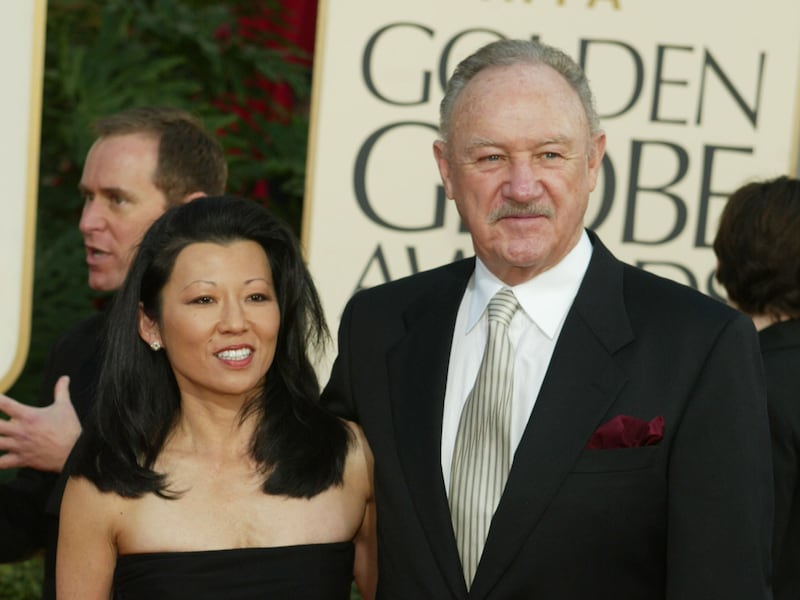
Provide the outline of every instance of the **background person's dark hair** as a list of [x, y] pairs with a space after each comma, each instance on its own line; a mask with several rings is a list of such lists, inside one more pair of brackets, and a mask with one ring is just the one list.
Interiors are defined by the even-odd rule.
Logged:
[[771, 180], [746, 184], [731, 195], [722, 213], [713, 247], [718, 260], [716, 278], [724, 286], [731, 301], [742, 311], [750, 315], [766, 315], [779, 318], [785, 316], [795, 318], [800, 317], [800, 180], [783, 176]]
[[218, 196], [225, 193], [228, 171], [223, 149], [217, 140], [205, 130], [200, 120], [189, 113], [175, 108], [153, 106], [132, 108], [97, 120], [93, 125], [93, 131], [98, 138], [120, 135], [137, 134], [153, 135], [159, 142], [158, 158], [153, 180], [154, 185], [165, 194], [169, 207], [183, 202], [186, 197], [197, 192]]
[[179, 417], [181, 395], [164, 351], [153, 352], [138, 334], [138, 303], [150, 318], [161, 323], [161, 292], [170, 276], [179, 253], [190, 244], [208, 242], [225, 245], [244, 239], [260, 244], [269, 259], [281, 318], [274, 360], [266, 375], [264, 388], [246, 403], [241, 418], [255, 414], [258, 421], [249, 450], [264, 474], [264, 492], [295, 497], [311, 497], [333, 485], [341, 484], [350, 435], [345, 424], [319, 406], [319, 385], [308, 355], [309, 349], [325, 344], [328, 336], [320, 301], [293, 233], [282, 223], [253, 201], [227, 197], [205, 197], [167, 211], [145, 235], [125, 282], [112, 303], [108, 321], [105, 357], [99, 382], [96, 408], [77, 445], [70, 466], [70, 474], [88, 477], [101, 491], [112, 491], [126, 497], [137, 497], [149, 492], [170, 497], [182, 491], [169, 489], [169, 480], [152, 469], [167, 437]]

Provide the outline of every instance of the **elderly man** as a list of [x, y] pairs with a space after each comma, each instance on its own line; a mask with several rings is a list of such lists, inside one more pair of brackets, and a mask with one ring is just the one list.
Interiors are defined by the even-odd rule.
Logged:
[[[223, 194], [228, 172], [222, 148], [193, 116], [173, 108], [134, 108], [102, 119], [95, 124], [97, 139], [87, 154], [79, 189], [85, 200], [79, 227], [85, 243], [89, 287], [99, 291], [115, 291], [123, 282], [136, 246], [147, 229], [168, 207], [208, 194]], [[99, 339], [105, 316], [99, 313], [67, 330], [52, 347], [42, 382], [43, 408], [26, 407], [2, 395], [0, 409], [13, 418], [0, 424], [0, 449], [7, 450], [0, 467], [25, 466], [13, 481], [0, 487], [0, 561], [22, 560], [37, 549], [46, 548], [43, 598], [55, 598], [54, 571], [60, 502], [65, 480], [57, 475], [80, 432], [80, 422], [94, 401], [94, 387], [100, 362]], [[47, 397], [54, 390], [54, 402]]]
[[529, 598], [563, 600], [593, 598], [711, 600], [768, 598], [769, 534], [771, 511], [769, 439], [763, 379], [754, 327], [743, 315], [690, 289], [619, 262], [584, 225], [584, 214], [603, 159], [605, 143], [584, 73], [565, 53], [537, 42], [505, 40], [488, 45], [463, 61], [450, 79], [441, 107], [441, 137], [433, 149], [447, 196], [453, 199], [471, 236], [476, 257], [361, 292], [350, 300], [341, 319], [338, 356], [324, 398], [331, 408], [360, 422], [374, 451], [379, 544], [379, 599]]

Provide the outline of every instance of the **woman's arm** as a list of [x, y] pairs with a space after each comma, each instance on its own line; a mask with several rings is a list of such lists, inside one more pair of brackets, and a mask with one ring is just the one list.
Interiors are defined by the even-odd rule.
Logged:
[[357, 446], [356, 451], [362, 458], [363, 462], [365, 501], [364, 516], [360, 527], [354, 539], [355, 548], [354, 577], [357, 586], [363, 600], [373, 600], [376, 593], [378, 574], [377, 550], [376, 515], [374, 492], [373, 465], [373, 456], [363, 432], [359, 426], [350, 423], [351, 429], [355, 435]]
[[56, 586], [58, 600], [107, 600], [111, 597], [113, 577], [117, 554], [112, 516], [112, 506], [118, 497], [111, 493], [101, 493], [88, 479], [72, 477], [68, 481], [61, 505], [56, 571]]

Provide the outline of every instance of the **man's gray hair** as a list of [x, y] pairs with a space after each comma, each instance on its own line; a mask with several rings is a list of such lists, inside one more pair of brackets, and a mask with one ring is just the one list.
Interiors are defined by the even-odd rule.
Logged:
[[584, 72], [573, 59], [559, 49], [536, 41], [503, 39], [493, 42], [483, 47], [462, 61], [457, 67], [447, 84], [444, 97], [440, 105], [440, 137], [447, 142], [449, 138], [452, 114], [454, 106], [460, 94], [473, 77], [486, 68], [524, 64], [549, 66], [562, 76], [578, 95], [582, 105], [592, 134], [600, 133], [600, 123], [594, 104], [593, 96]]

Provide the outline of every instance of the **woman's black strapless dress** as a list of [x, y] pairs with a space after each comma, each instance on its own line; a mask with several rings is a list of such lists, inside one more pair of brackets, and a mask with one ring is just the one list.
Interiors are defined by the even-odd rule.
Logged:
[[265, 548], [249, 548], [203, 551], [151, 553], [123, 555], [118, 557], [114, 577], [114, 598], [118, 600], [159, 600], [164, 599], [227, 600], [285, 599], [300, 600], [349, 600], [353, 571], [354, 549], [353, 542], [346, 542]]

